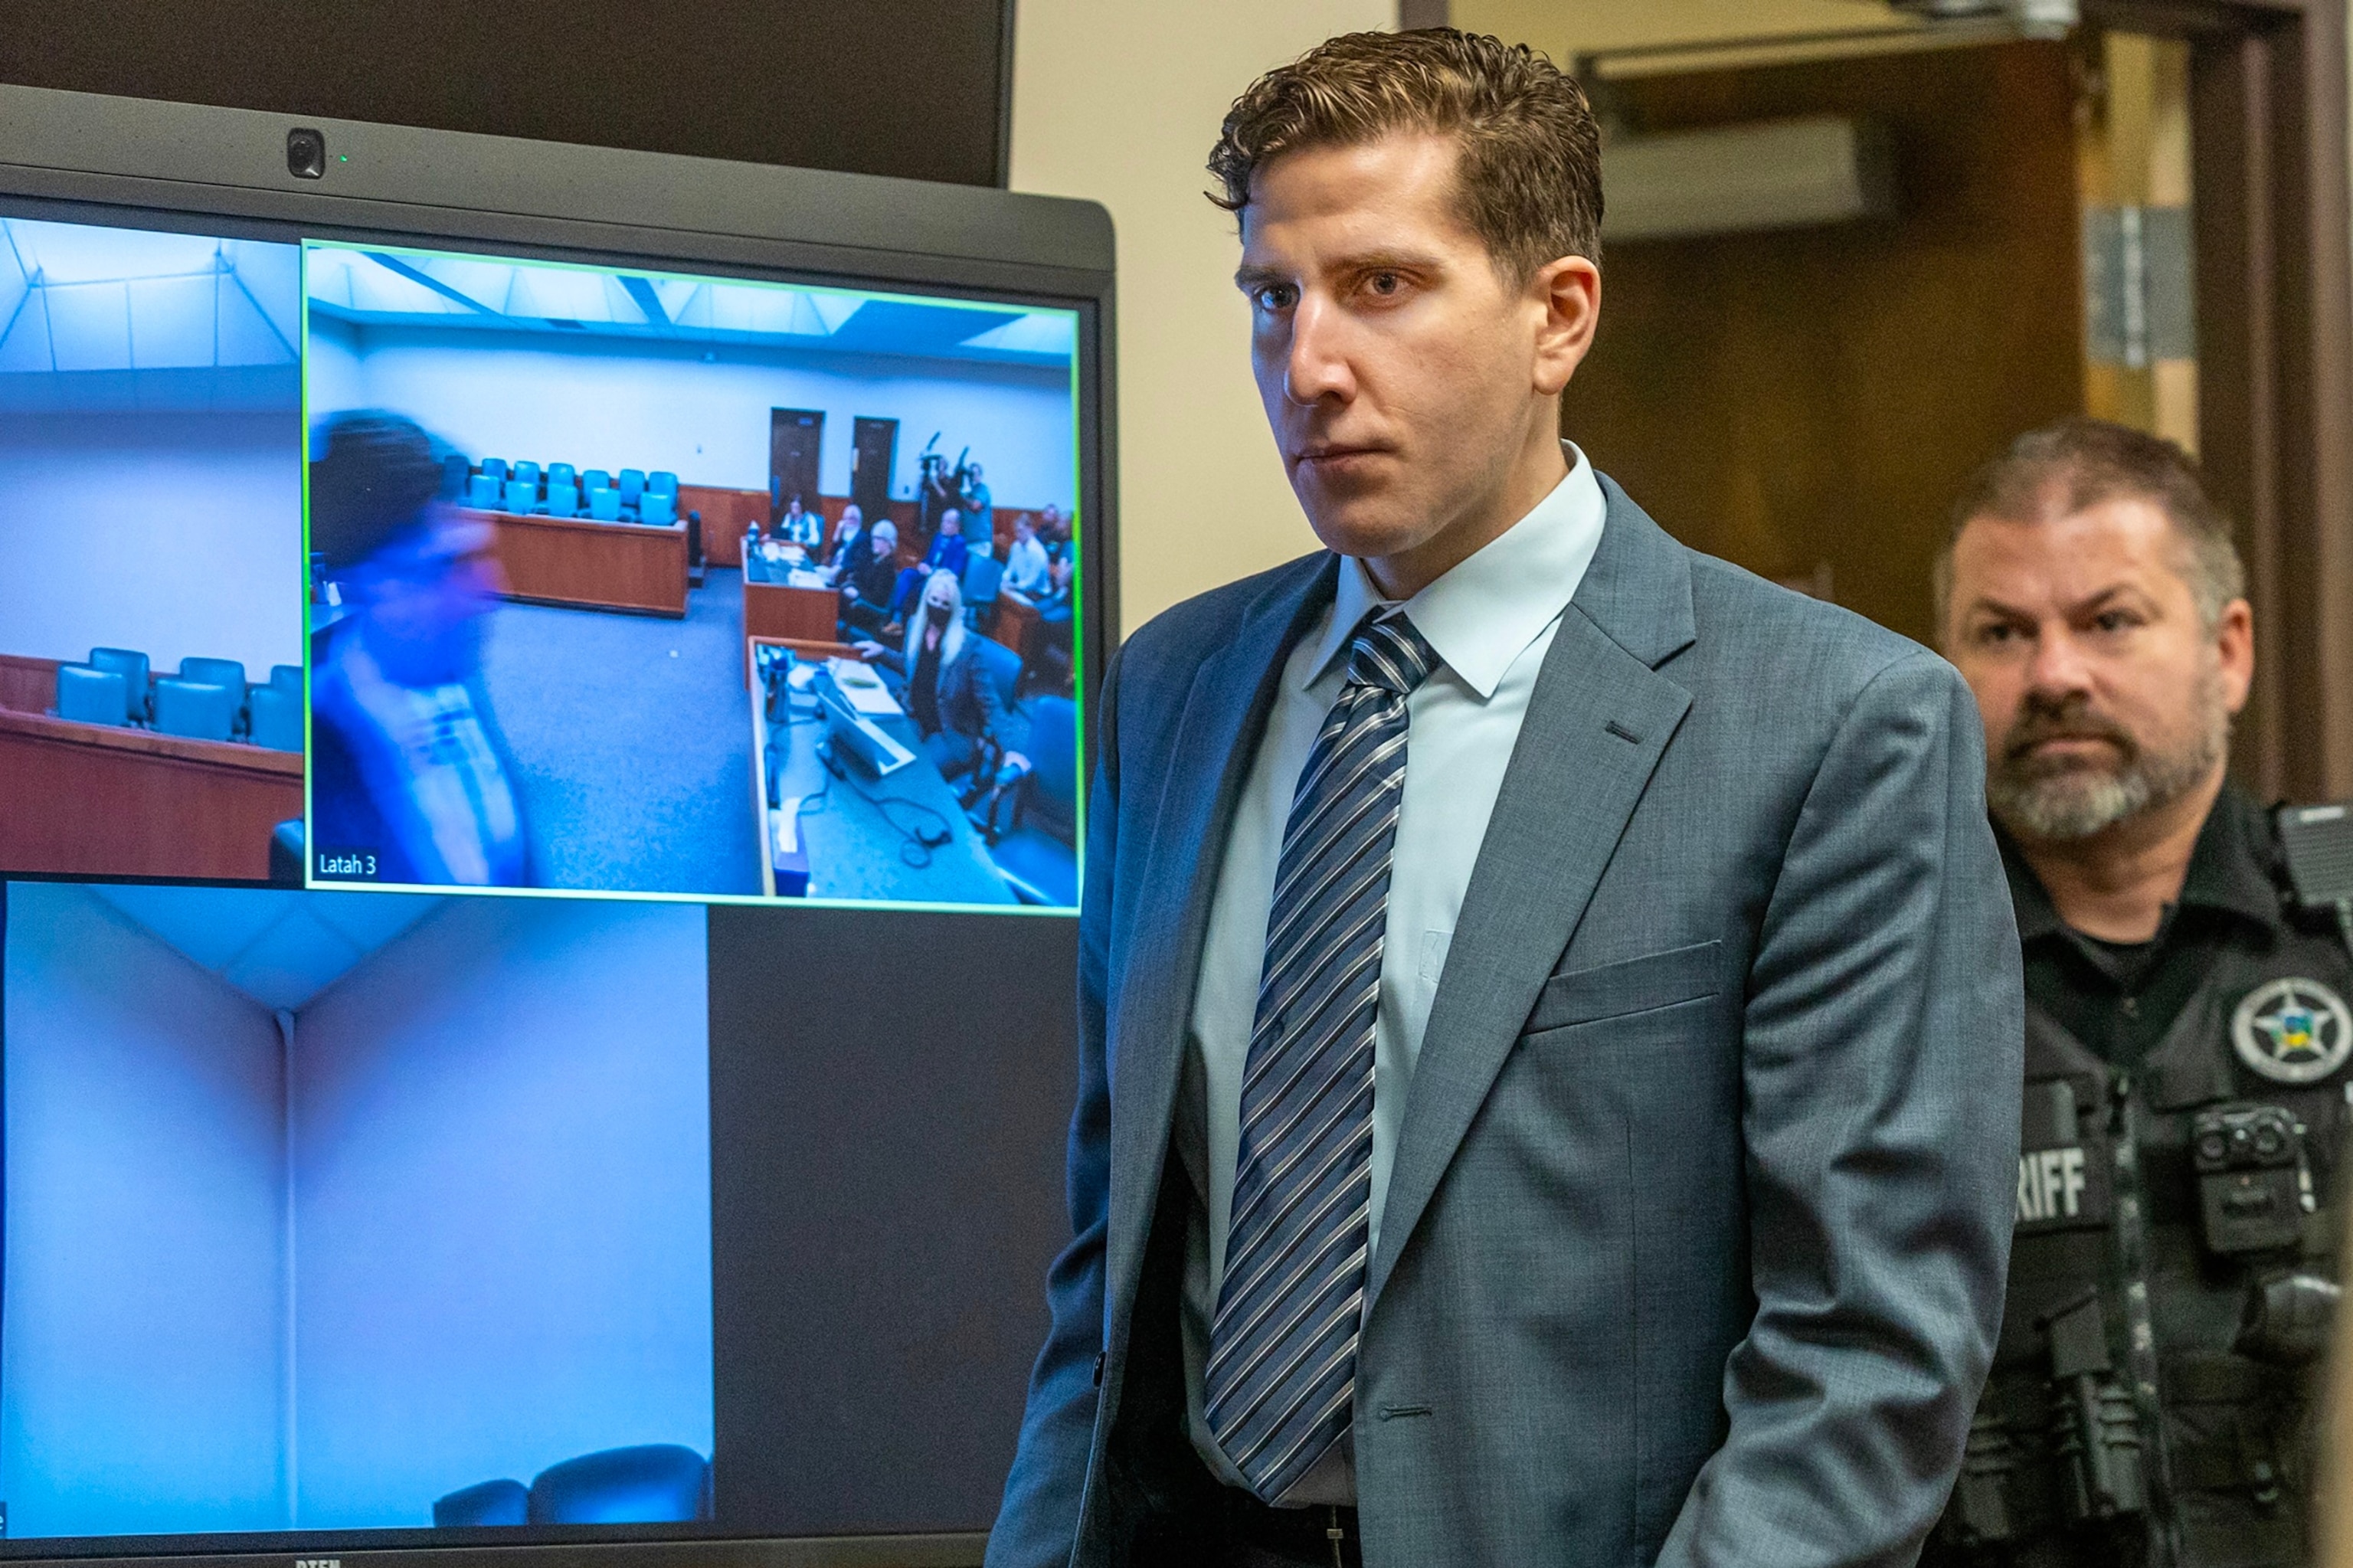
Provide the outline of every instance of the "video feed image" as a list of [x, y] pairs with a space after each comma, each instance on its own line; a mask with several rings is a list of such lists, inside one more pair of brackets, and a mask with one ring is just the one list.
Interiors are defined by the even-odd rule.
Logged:
[[283, 874], [299, 878], [304, 749], [299, 249], [290, 245], [0, 217], [0, 872], [266, 881], [272, 873], [272, 842], [284, 823]]
[[312, 683], [309, 883], [1074, 909], [1080, 810], [1075, 312], [427, 252], [311, 244], [305, 250]]
[[4, 885], [5, 1267], [0, 1269], [0, 1498], [10, 1539], [708, 1520], [714, 1429], [705, 911], [685, 905], [25, 882]]

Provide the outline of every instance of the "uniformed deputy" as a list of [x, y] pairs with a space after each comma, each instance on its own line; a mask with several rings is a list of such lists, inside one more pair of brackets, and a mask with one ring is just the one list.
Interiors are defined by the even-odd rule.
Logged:
[[1976, 692], [1988, 733], [1988, 794], [2010, 871], [2028, 986], [2027, 1082], [2011, 1272], [2002, 1336], [1958, 1483], [1925, 1559], [1931, 1563], [2306, 1565], [2318, 1372], [2337, 1294], [2337, 1166], [2347, 1124], [2353, 969], [2333, 917], [2309, 917], [2288, 894], [2272, 821], [2223, 777], [2229, 732], [2252, 679], [2253, 625], [2231, 535], [2178, 447], [2114, 425], [2078, 419], [2023, 437], [1977, 478], [1960, 503], [1936, 582], [1947, 650]]

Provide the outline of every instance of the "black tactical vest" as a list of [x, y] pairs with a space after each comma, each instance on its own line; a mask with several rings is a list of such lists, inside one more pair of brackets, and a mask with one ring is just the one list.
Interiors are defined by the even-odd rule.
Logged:
[[2266, 953], [2224, 949], [2169, 1031], [2133, 1074], [2113, 1068], [2029, 1001], [2016, 1225], [2002, 1333], [1953, 1497], [1923, 1560], [1929, 1563], [2155, 1564], [2161, 1568], [2304, 1568], [2310, 1561], [2307, 1506], [2342, 1224], [2337, 1199], [2353, 1083], [2348, 955], [2335, 935], [2300, 928], [2284, 916]]

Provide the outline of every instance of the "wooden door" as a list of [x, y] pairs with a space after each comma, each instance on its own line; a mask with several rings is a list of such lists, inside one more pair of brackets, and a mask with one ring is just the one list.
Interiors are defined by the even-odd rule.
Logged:
[[854, 419], [851, 497], [870, 524], [888, 516], [892, 478], [893, 471], [898, 419], [858, 417]]
[[818, 486], [819, 455], [825, 416], [820, 410], [773, 408], [771, 433], [771, 503], [769, 524], [772, 529], [789, 503], [797, 495], [806, 512], [822, 512]]
[[1605, 246], [1600, 337], [1565, 400], [1564, 430], [1673, 534], [1696, 547], [1851, 607], [1923, 642], [1934, 642], [1929, 572], [1962, 481], [2021, 431], [2084, 408], [2073, 58], [2063, 43], [2016, 43], [1650, 78], [1614, 84], [1638, 132], [1663, 131], [1827, 112], [1873, 118], [1890, 129], [1897, 164], [1898, 216], [1824, 228]]

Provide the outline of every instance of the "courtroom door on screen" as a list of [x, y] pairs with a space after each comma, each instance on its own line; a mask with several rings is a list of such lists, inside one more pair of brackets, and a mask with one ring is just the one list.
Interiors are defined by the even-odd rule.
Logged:
[[795, 496], [799, 496], [805, 511], [819, 513], [819, 456], [825, 417], [822, 410], [773, 408], [771, 429], [771, 528]]
[[851, 498], [869, 520], [887, 517], [895, 456], [898, 419], [860, 417], [854, 419], [851, 482]]

